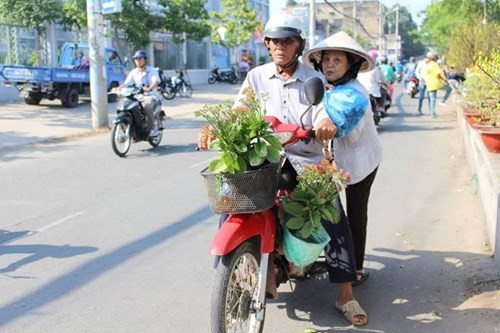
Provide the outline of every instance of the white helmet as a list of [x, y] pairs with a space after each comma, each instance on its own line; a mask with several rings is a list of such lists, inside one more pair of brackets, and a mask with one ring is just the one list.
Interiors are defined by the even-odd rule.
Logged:
[[297, 18], [293, 16], [285, 14], [279, 14], [269, 19], [265, 27], [264, 38], [281, 38], [298, 37], [304, 40], [305, 36], [302, 22]]

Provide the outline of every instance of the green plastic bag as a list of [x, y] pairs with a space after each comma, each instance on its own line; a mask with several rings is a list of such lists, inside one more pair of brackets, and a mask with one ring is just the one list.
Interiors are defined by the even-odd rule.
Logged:
[[288, 261], [299, 267], [304, 267], [314, 263], [319, 256], [326, 245], [331, 239], [322, 225], [319, 231], [312, 233], [310, 239], [304, 240], [296, 236], [286, 227], [284, 227], [283, 244], [283, 251], [285, 256]]

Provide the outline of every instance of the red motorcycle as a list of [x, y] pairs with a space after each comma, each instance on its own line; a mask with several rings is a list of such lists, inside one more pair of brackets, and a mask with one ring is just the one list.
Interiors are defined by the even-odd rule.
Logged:
[[[289, 194], [291, 190], [276, 190], [277, 185], [266, 194], [271, 196], [271, 207], [267, 207], [263, 210], [247, 213], [231, 213], [227, 215], [222, 215], [220, 227], [210, 247], [210, 253], [216, 257], [215, 265], [217, 269], [212, 296], [211, 307], [211, 327], [213, 333], [240, 332], [250, 332], [257, 333], [263, 331], [266, 308], [266, 290], [271, 289], [275, 290], [279, 284], [287, 281], [290, 276], [290, 270], [293, 266], [286, 261], [281, 248], [281, 230], [280, 216], [282, 212], [282, 199]], [[270, 122], [273, 130], [284, 146], [303, 140], [307, 141], [313, 138], [315, 133], [312, 129], [306, 129], [304, 125], [284, 124], [274, 117], [266, 116], [266, 121]], [[313, 106], [319, 104], [323, 98], [324, 88], [322, 81], [318, 78], [309, 78], [305, 84], [305, 91], [309, 106], [301, 117], [301, 123], [304, 116]], [[270, 175], [269, 183], [278, 182], [281, 177], [281, 165], [269, 171]], [[219, 176], [218, 181], [219, 191], [231, 193], [231, 189]], [[247, 196], [243, 195], [236, 200], [249, 201]], [[202, 173], [206, 183], [209, 176]], [[235, 200], [229, 195], [227, 200]], [[271, 268], [274, 273], [267, 274]]]

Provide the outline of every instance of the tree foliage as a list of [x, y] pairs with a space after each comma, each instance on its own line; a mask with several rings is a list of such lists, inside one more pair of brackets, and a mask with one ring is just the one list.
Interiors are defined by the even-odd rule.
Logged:
[[4, 21], [11, 24], [18, 24], [34, 30], [40, 35], [44, 32], [46, 23], [57, 23], [61, 21], [63, 10], [62, 2], [59, 0], [32, 0], [28, 1], [10, 0], [0, 0], [0, 14], [3, 20]]
[[[416, 23], [413, 20], [412, 16], [409, 12], [406, 7], [400, 5], [399, 10], [399, 14], [398, 23], [399, 25], [398, 32], [401, 37], [402, 51], [401, 58], [409, 58], [410, 56], [414, 56], [422, 54], [425, 52], [425, 47], [418, 39], [419, 32], [418, 32]], [[384, 30], [386, 33], [395, 32], [396, 12], [387, 16], [385, 21]], [[389, 10], [395, 10], [395, 6]], [[389, 26], [393, 28], [389, 32]]]
[[204, 6], [205, 0], [193, 0], [189, 1], [181, 0], [160, 0], [159, 4], [164, 7], [163, 13], [163, 17], [160, 24], [164, 30], [172, 33], [174, 42], [179, 43], [183, 41], [182, 38], [183, 33], [186, 33], [186, 38], [194, 40], [199, 40], [210, 35], [211, 31], [210, 26], [205, 22], [210, 18]]
[[[257, 12], [247, 6], [247, 0], [222, 0], [223, 10], [222, 12], [218, 12], [212, 11], [209, 13], [212, 20], [208, 22], [212, 29], [211, 36], [211, 40], [213, 44], [219, 44], [225, 46], [223, 47], [232, 48], [244, 44], [251, 40], [253, 32], [257, 30], [259, 26], [259, 22], [257, 20]], [[219, 28], [226, 28], [225, 37], [223, 40], [219, 33]]]
[[[431, 45], [441, 54], [445, 55], [448, 62], [453, 64], [462, 70], [473, 65], [475, 56], [481, 53], [488, 54], [500, 45], [500, 6], [498, 1], [487, 1], [486, 6], [483, 0], [440, 0], [429, 5], [426, 10], [426, 15], [423, 22], [421, 34], [422, 40]], [[483, 21], [485, 7], [488, 19], [486, 25]]]

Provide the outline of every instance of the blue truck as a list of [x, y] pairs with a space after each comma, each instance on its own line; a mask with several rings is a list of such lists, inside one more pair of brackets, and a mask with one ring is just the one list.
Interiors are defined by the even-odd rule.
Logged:
[[[9, 65], [0, 65], [0, 78], [5, 86], [15, 86], [23, 97], [26, 104], [33, 105], [39, 105], [43, 98], [51, 100], [60, 99], [62, 106], [69, 108], [77, 107], [80, 96], [90, 97], [90, 76], [88, 56], [88, 44], [65, 43], [63, 46], [58, 67], [40, 67]], [[111, 48], [105, 48], [106, 88], [109, 91], [123, 82], [126, 76], [126, 69], [124, 64], [117, 51]], [[110, 94], [108, 98], [112, 99], [115, 96]], [[108, 100], [110, 103], [114, 100]]]

